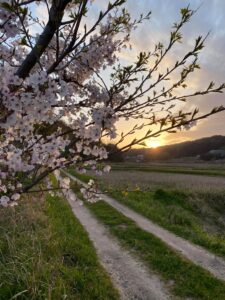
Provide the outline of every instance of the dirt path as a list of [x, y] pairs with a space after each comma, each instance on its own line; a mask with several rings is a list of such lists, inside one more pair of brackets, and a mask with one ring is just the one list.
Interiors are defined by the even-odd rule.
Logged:
[[[130, 209], [124, 205], [121, 204], [114, 199], [104, 194], [101, 194], [101, 199], [103, 200], [122, 213], [129, 218], [136, 222], [139, 227], [148, 232], [153, 234], [158, 237], [172, 248], [180, 253], [194, 263], [202, 267], [207, 270], [217, 278], [220, 279], [225, 280], [225, 261], [221, 258], [209, 252], [203, 248], [199, 246], [195, 245], [188, 241], [184, 239], [179, 237], [163, 228], [155, 224], [146, 218]], [[70, 178], [78, 182], [83, 185], [85, 185], [82, 181], [71, 175], [67, 174]]]
[[95, 218], [91, 214], [85, 206], [81, 206], [76, 202], [70, 202], [74, 214], [85, 228], [94, 245], [101, 262], [110, 275], [115, 285], [119, 291], [122, 299], [131, 300], [135, 299], [144, 300], [163, 300], [170, 299], [169, 295], [163, 283], [157, 276], [148, 272], [143, 265], [131, 256], [130, 254], [120, 247], [116, 240], [113, 239], [108, 233], [104, 226], [97, 222]]

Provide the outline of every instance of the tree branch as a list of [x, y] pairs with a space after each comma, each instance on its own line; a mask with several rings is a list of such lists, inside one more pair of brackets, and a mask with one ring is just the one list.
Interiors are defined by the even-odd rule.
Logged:
[[61, 23], [63, 16], [64, 11], [66, 7], [71, 1], [72, 0], [64, 0], [56, 1], [54, 0], [50, 9], [48, 22], [44, 29], [43, 33], [40, 35], [36, 44], [32, 50], [28, 55], [19, 68], [15, 74], [22, 78], [26, 78], [29, 74], [31, 70], [35, 65], [38, 61], [48, 46], [54, 35], [56, 31], [59, 27]]

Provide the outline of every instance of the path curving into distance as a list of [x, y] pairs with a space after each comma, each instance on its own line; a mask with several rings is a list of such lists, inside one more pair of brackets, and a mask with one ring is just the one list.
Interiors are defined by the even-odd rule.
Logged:
[[[101, 194], [101, 199], [103, 200], [123, 214], [134, 221], [142, 229], [152, 234], [153, 234], [159, 238], [173, 249], [178, 252], [189, 260], [207, 270], [213, 275], [217, 278], [225, 281], [225, 261], [221, 258], [203, 248], [175, 235], [167, 230], [152, 222], [148, 219], [136, 212], [122, 204], [105, 194]], [[63, 171], [64, 175], [65, 174], [73, 180], [84, 186], [86, 185], [85, 183], [73, 176]]]
[[109, 274], [115, 286], [119, 292], [122, 300], [132, 300], [136, 299], [149, 300], [164, 300], [171, 299], [168, 292], [165, 287], [164, 283], [155, 275], [150, 273], [143, 265], [120, 246], [114, 238], [110, 236], [106, 228], [96, 220], [86, 207], [80, 205], [76, 202], [69, 201], [73, 212], [76, 217], [84, 227], [88, 233], [90, 239], [93, 243], [101, 263]]

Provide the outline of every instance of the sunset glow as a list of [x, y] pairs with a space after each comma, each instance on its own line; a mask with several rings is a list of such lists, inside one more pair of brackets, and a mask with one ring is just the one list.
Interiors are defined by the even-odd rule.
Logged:
[[146, 141], [146, 143], [147, 147], [152, 148], [157, 148], [161, 146], [161, 144], [160, 140], [156, 139], [150, 139]]

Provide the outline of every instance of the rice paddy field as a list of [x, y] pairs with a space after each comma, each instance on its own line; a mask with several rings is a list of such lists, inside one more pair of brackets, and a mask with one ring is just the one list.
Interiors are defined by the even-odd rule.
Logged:
[[223, 192], [225, 191], [225, 177], [205, 175], [188, 174], [180, 173], [170, 173], [167, 168], [167, 172], [145, 171], [133, 169], [128, 169], [124, 168], [120, 170], [113, 170], [109, 173], [103, 176], [99, 176], [99, 180], [109, 186], [116, 189], [122, 189], [126, 188], [132, 190], [139, 188], [145, 191], [149, 190], [153, 190], [156, 188], [163, 188], [176, 189], [188, 191], [216, 192], [220, 191]]
[[189, 160], [183, 161], [172, 162], [162, 163], [132, 163], [128, 162], [122, 163], [113, 163], [112, 166], [113, 170], [132, 170], [148, 172], [164, 173], [181, 174], [200, 175], [217, 176], [225, 176], [225, 164], [224, 160], [220, 160], [212, 162], [195, 161]]

